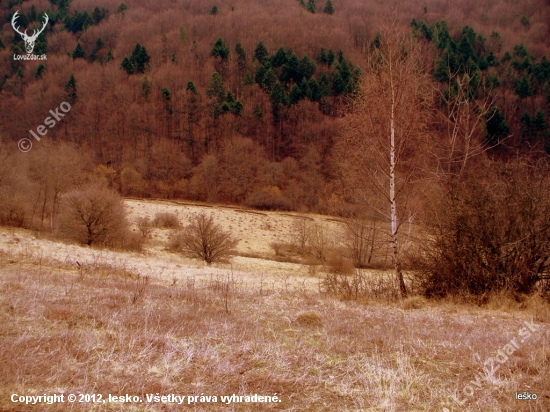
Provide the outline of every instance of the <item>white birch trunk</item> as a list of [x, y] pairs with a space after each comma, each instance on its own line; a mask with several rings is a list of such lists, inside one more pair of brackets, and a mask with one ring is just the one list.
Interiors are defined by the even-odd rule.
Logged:
[[390, 57], [390, 77], [391, 97], [390, 120], [390, 157], [389, 190], [390, 206], [391, 228], [392, 258], [397, 282], [399, 283], [400, 292], [402, 297], [406, 297], [407, 294], [406, 287], [401, 269], [398, 248], [398, 236], [397, 207], [395, 184], [396, 151], [395, 136], [395, 93], [394, 89], [392, 67]]

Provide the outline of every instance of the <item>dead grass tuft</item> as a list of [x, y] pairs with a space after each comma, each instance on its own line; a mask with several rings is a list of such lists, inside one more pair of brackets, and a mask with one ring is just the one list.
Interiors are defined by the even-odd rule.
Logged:
[[322, 321], [321, 317], [318, 312], [310, 311], [299, 312], [296, 318], [296, 323], [302, 326], [318, 326], [322, 325]]
[[155, 216], [152, 222], [152, 225], [157, 228], [168, 229], [178, 229], [181, 225], [180, 221], [178, 217], [175, 213], [165, 212], [160, 212], [155, 214]]

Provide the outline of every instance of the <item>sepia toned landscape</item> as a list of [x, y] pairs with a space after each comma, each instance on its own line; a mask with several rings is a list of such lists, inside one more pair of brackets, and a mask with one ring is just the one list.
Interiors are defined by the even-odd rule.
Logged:
[[484, 2], [317, 0], [251, 1], [139, 0], [0, 0], [0, 411], [15, 411], [531, 411], [550, 411], [550, 4], [546, 1], [513, 2], [498, 0]]

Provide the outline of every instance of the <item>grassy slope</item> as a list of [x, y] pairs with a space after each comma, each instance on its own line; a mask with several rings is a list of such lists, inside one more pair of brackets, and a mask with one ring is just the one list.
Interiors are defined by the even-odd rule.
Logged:
[[[163, 240], [158, 238], [157, 250], [141, 256], [112, 252], [89, 251], [85, 255], [83, 249], [34, 238], [26, 232], [1, 230], [0, 241], [0, 410], [69, 410], [68, 405], [36, 406], [15, 408], [9, 401], [9, 394], [76, 393], [127, 394], [145, 397], [147, 393], [188, 395], [279, 394], [281, 403], [248, 405], [197, 404], [195, 410], [302, 410], [306, 411], [371, 410], [459, 410], [450, 397], [457, 392], [464, 399], [462, 389], [481, 372], [485, 361], [516, 336], [524, 320], [534, 319], [540, 330], [524, 342], [488, 383], [484, 380], [460, 410], [549, 410], [550, 346], [549, 309], [533, 299], [522, 306], [501, 301], [483, 309], [449, 303], [427, 303], [417, 298], [403, 303], [351, 302], [320, 294], [316, 287], [317, 279], [287, 285], [281, 278], [286, 269], [269, 260], [265, 282], [254, 281], [254, 274], [239, 270], [231, 272], [229, 265], [208, 269], [179, 258], [181, 277], [155, 275], [155, 259], [164, 260], [170, 255], [159, 248]], [[74, 410], [182, 410], [175, 405], [131, 404], [75, 404]], [[539, 401], [514, 401], [514, 391], [537, 393]], [[166, 210], [168, 206], [153, 202], [139, 202], [139, 211]], [[242, 221], [234, 224], [252, 237], [257, 228]], [[133, 259], [150, 259], [151, 273], [146, 273]], [[217, 208], [230, 222], [234, 209]], [[77, 252], [84, 259], [79, 270], [72, 260]], [[269, 214], [276, 228], [276, 214]], [[179, 207], [182, 215], [190, 210]], [[144, 274], [151, 275], [145, 284]]]

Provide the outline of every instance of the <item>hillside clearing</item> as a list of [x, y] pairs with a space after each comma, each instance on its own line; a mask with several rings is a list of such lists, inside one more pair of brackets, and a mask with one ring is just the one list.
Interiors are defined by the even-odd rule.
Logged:
[[[139, 396], [144, 402], [128, 404], [73, 404], [72, 410], [126, 410], [153, 411], [191, 409], [202, 411], [219, 410], [381, 411], [440, 410], [547, 410], [550, 406], [550, 334], [548, 306], [533, 298], [522, 306], [502, 300], [487, 308], [414, 299], [400, 303], [344, 301], [319, 293], [318, 284], [324, 274], [310, 275], [304, 265], [238, 256], [231, 263], [208, 266], [163, 250], [169, 231], [156, 228], [144, 254], [93, 249], [37, 238], [29, 231], [2, 228], [0, 232], [0, 344], [0, 410], [38, 410], [9, 402], [11, 394], [71, 393]], [[182, 221], [192, 212], [210, 210], [239, 236], [246, 252], [270, 255], [269, 245], [292, 222], [293, 216], [267, 212], [260, 215], [231, 208], [171, 204], [167, 202], [126, 200], [131, 218], [167, 211], [177, 213]], [[486, 360], [497, 355], [528, 321], [536, 329], [501, 366], [494, 376], [479, 381]], [[145, 401], [148, 394], [198, 396], [218, 396], [218, 401], [180, 405]], [[233, 395], [277, 395], [281, 403], [223, 404], [219, 397]], [[515, 392], [537, 393], [538, 401], [515, 401]], [[474, 397], [465, 396], [463, 389], [477, 380]], [[40, 405], [40, 410], [67, 410], [67, 405]], [[461, 407], [452, 399], [465, 400]]]

